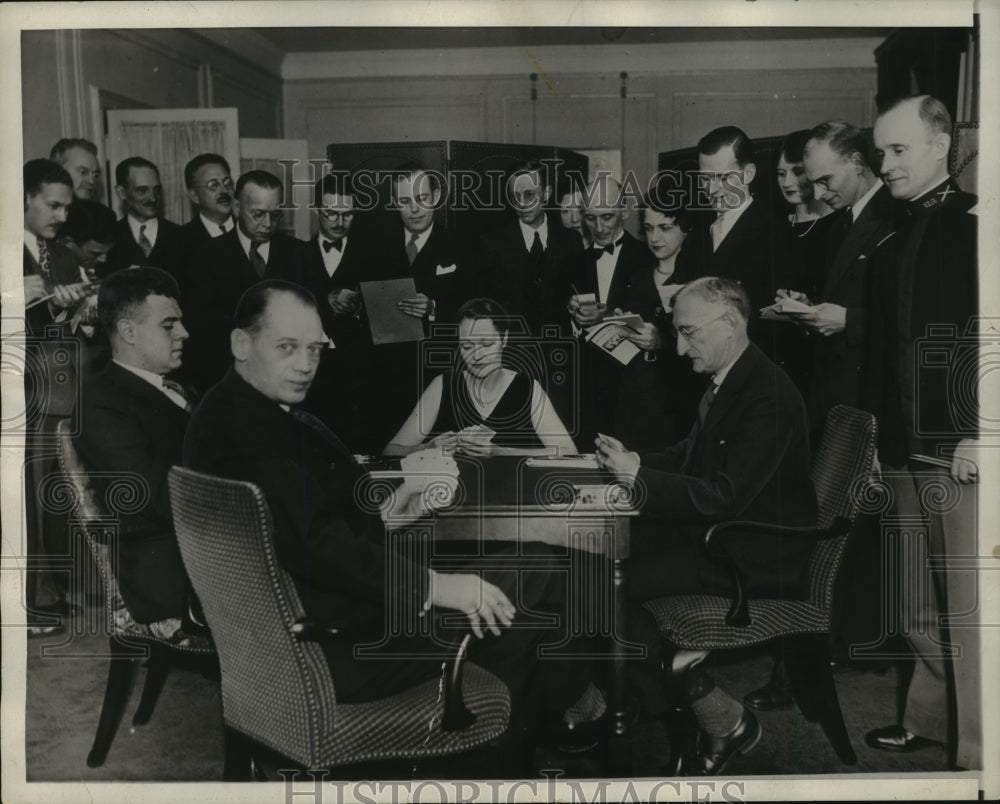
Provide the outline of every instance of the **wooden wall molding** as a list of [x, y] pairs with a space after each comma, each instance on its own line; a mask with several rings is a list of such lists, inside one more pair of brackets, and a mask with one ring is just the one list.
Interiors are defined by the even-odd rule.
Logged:
[[436, 50], [410, 49], [378, 51], [310, 52], [288, 53], [283, 60], [281, 75], [287, 81], [358, 78], [399, 77], [511, 76], [542, 72], [555, 75], [584, 75], [607, 74], [615, 77], [623, 69], [633, 76], [651, 74], [718, 73], [719, 51], [726, 50], [739, 56], [738, 70], [823, 70], [847, 68], [874, 68], [874, 51], [882, 39], [868, 37], [746, 42], [694, 42], [622, 46], [604, 45], [587, 48], [576, 46], [544, 46], [530, 49], [509, 47]]

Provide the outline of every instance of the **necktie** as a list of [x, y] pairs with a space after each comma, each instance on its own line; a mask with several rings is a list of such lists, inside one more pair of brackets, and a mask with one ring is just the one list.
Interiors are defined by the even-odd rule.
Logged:
[[610, 245], [602, 246], [596, 245], [591, 248], [595, 256], [595, 258], [599, 259], [602, 252], [612, 255], [614, 254], [615, 244], [608, 244]]
[[539, 232], [534, 232], [534, 238], [529, 253], [533, 259], [538, 260], [542, 257], [544, 250], [543, 245], [541, 241]]
[[[324, 253], [328, 253], [334, 247], [338, 252], [342, 252], [342, 240], [322, 240], [322, 246], [324, 250]], [[412, 265], [412, 259], [411, 262]]]
[[266, 262], [258, 250], [261, 244], [255, 241], [251, 242], [250, 255], [250, 261], [253, 268], [259, 278], [263, 278], [267, 268]]
[[50, 256], [48, 247], [46, 241], [42, 238], [36, 236], [39, 256], [38, 259], [39, 266], [43, 276], [48, 277], [50, 270]]
[[177, 395], [183, 402], [184, 410], [190, 413], [192, 409], [192, 405], [182, 386], [174, 380], [163, 378], [161, 380], [164, 389]]
[[222, 234], [226, 234], [227, 230], [225, 223], [220, 223], [219, 226], [220, 229]]
[[410, 239], [406, 246], [406, 254], [410, 265], [412, 266], [418, 254], [418, 249], [416, 243], [419, 236], [418, 234], [412, 234]]
[[703, 429], [704, 427], [708, 411], [717, 391], [717, 387], [714, 381], [710, 379], [707, 388], [700, 401], [698, 411], [700, 425]]
[[849, 205], [846, 209], [846, 218], [845, 223], [846, 227], [850, 227], [854, 221], [853, 209]]
[[154, 246], [145, 234], [146, 228], [146, 224], [140, 224], [138, 244], [143, 253], [145, 258], [148, 258]]
[[721, 212], [716, 219], [711, 225], [710, 230], [713, 252], [716, 251], [723, 238], [722, 237], [723, 214]]

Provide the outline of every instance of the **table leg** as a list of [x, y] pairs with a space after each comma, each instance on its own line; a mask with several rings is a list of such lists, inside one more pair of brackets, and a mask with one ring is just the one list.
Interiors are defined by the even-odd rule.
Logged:
[[628, 729], [628, 719], [626, 685], [625, 641], [626, 629], [626, 614], [625, 579], [621, 559], [615, 558], [612, 563], [613, 577], [614, 634], [612, 640], [612, 676], [610, 688], [610, 704], [612, 720], [611, 725], [615, 735], [624, 736]]

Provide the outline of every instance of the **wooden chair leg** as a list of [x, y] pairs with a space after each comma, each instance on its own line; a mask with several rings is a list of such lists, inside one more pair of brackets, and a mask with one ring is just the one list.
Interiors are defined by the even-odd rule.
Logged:
[[253, 744], [251, 740], [232, 728], [226, 727], [224, 734], [224, 758], [223, 781], [230, 782], [240, 782], [259, 781], [261, 773], [254, 758]]
[[133, 726], [141, 726], [147, 724], [152, 714], [168, 673], [170, 665], [170, 658], [167, 651], [156, 644], [150, 646], [151, 650], [148, 662], [146, 679], [144, 685], [141, 700], [132, 720]]
[[831, 669], [828, 637], [825, 633], [796, 637], [786, 654], [786, 660], [793, 691], [803, 713], [810, 721], [819, 721], [831, 745], [844, 765], [853, 765], [857, 763], [857, 758], [848, 736]]
[[804, 717], [812, 723], [821, 718], [822, 707], [818, 694], [819, 679], [816, 674], [817, 666], [813, 653], [814, 647], [812, 640], [807, 636], [799, 636], [786, 638], [783, 654], [789, 685], [796, 703]]
[[104, 698], [96, 734], [92, 747], [87, 758], [88, 767], [95, 768], [103, 765], [119, 724], [124, 706], [131, 687], [134, 667], [134, 655], [131, 649], [122, 645], [113, 636], [110, 640], [110, 663]]
[[816, 675], [819, 682], [818, 689], [821, 706], [820, 722], [831, 744], [842, 762], [848, 765], [857, 764], [857, 757], [850, 742], [839, 701], [831, 667], [828, 637], [824, 634], [815, 637], [816, 648], [814, 653], [817, 663]]

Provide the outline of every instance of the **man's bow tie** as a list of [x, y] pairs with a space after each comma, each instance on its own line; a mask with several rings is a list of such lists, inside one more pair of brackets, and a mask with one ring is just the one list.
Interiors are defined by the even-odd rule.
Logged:
[[623, 238], [621, 238], [614, 243], [609, 245], [603, 246], [596, 245], [592, 246], [592, 251], [599, 256], [598, 252], [603, 251], [609, 255], [613, 255], [615, 248], [623, 242]]
[[322, 240], [322, 245], [325, 254], [330, 252], [331, 248], [335, 248], [338, 252], [342, 251], [343, 244], [342, 240]]

